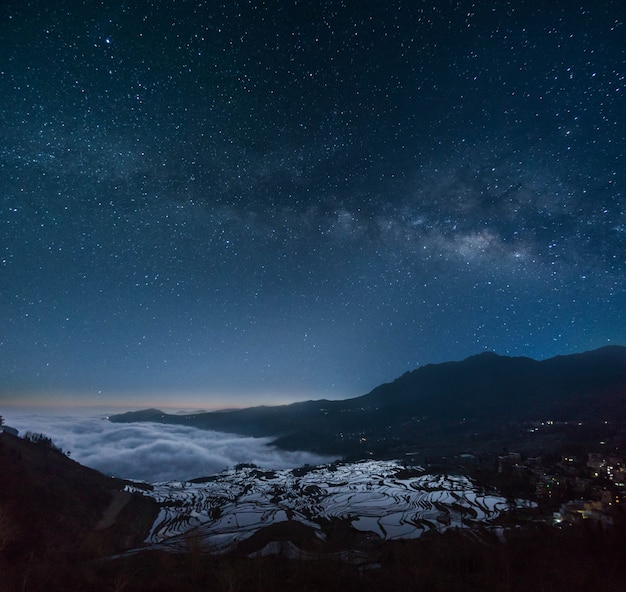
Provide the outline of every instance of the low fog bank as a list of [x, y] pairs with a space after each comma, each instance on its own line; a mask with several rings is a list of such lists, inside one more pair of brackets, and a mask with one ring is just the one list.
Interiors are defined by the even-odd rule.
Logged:
[[216, 473], [240, 463], [252, 463], [265, 468], [294, 468], [307, 464], [321, 464], [335, 459], [304, 452], [291, 452], [279, 450], [271, 446], [269, 438], [254, 438], [187, 427], [151, 423], [115, 424], [100, 417], [60, 416], [28, 414], [3, 414], [7, 424], [18, 429], [22, 437], [29, 431], [44, 434], [52, 439], [53, 443], [65, 452], [69, 451], [72, 458], [82, 464], [112, 476], [150, 482], [173, 480], [184, 480]]

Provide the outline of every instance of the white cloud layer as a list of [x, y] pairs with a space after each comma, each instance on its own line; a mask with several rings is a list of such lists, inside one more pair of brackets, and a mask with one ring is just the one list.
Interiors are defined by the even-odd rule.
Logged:
[[155, 482], [170, 480], [181, 480], [210, 475], [243, 462], [252, 463], [265, 468], [290, 468], [327, 462], [331, 459], [304, 452], [281, 451], [271, 446], [269, 438], [254, 438], [187, 427], [149, 423], [115, 424], [99, 417], [28, 415], [5, 415], [7, 424], [18, 429], [22, 437], [28, 431], [42, 433], [51, 438], [54, 444], [64, 451], [70, 451], [72, 458], [84, 465], [116, 477]]

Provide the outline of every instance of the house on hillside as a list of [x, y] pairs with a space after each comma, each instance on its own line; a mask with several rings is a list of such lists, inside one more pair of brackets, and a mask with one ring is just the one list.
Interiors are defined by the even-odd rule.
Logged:
[[554, 513], [555, 521], [558, 522], [564, 521], [572, 523], [578, 523], [588, 520], [603, 527], [608, 527], [613, 525], [613, 518], [605, 513], [602, 502], [598, 500], [573, 500], [561, 505], [560, 511]]

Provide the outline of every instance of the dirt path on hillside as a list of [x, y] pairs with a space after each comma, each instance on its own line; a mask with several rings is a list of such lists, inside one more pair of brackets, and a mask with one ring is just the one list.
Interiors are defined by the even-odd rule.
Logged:
[[105, 530], [114, 524], [119, 513], [126, 505], [132, 497], [130, 493], [122, 491], [115, 491], [113, 494], [113, 498], [108, 506], [104, 511], [100, 520], [95, 526], [95, 530]]

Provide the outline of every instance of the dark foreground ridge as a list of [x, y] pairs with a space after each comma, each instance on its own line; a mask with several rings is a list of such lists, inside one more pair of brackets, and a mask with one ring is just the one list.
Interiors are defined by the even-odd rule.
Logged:
[[[543, 444], [529, 436], [528, 424], [550, 421], [562, 427], [598, 421], [620, 423], [626, 415], [626, 346], [608, 346], [596, 350], [538, 361], [522, 357], [506, 357], [491, 353], [475, 355], [462, 361], [428, 365], [407, 373], [390, 383], [381, 385], [364, 396], [342, 401], [310, 401], [275, 407], [256, 407], [230, 411], [172, 415], [153, 409], [110, 416], [112, 422], [146, 421], [176, 424], [259, 437], [274, 437], [276, 445], [285, 449], [298, 449], [353, 458], [372, 457], [396, 457], [407, 453], [425, 457], [457, 454], [469, 449], [477, 452], [512, 446], [530, 452]], [[568, 438], [569, 427], [563, 427], [560, 437]]]
[[35, 442], [0, 432], [0, 575], [0, 590], [34, 590], [48, 578], [52, 567], [58, 575], [72, 581], [73, 566], [82, 564], [96, 557], [122, 552], [141, 544], [158, 514], [158, 507], [155, 501], [139, 493], [129, 493], [124, 491], [128, 481], [105, 476], [72, 460], [45, 438]]

